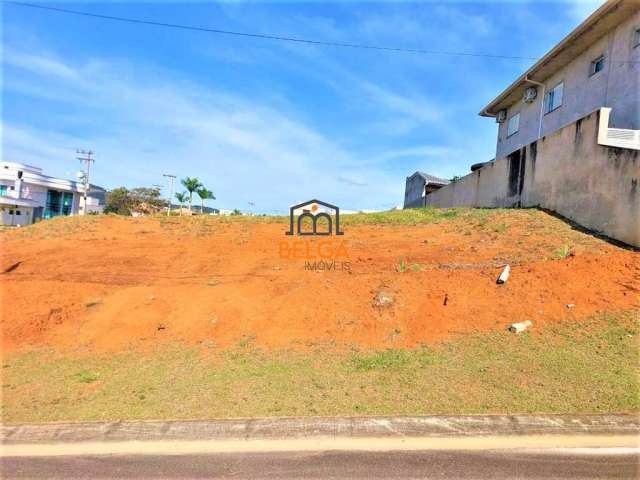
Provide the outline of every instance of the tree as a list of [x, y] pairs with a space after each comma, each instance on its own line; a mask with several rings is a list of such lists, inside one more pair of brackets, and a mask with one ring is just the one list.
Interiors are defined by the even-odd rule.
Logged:
[[106, 200], [105, 213], [115, 213], [121, 215], [131, 215], [132, 211], [137, 211], [143, 213], [154, 213], [165, 206], [165, 202], [161, 197], [159, 188], [138, 187], [130, 190], [124, 187], [120, 187], [114, 189], [107, 193]]
[[182, 215], [182, 208], [184, 203], [187, 199], [187, 195], [186, 192], [178, 192], [174, 194], [176, 198], [179, 202], [180, 206], [180, 215]]
[[131, 215], [131, 205], [128, 188], [123, 187], [119, 187], [108, 192], [106, 196], [106, 204], [104, 210], [105, 213], [114, 213], [120, 215]]
[[196, 192], [199, 196], [201, 200], [201, 209], [200, 213], [203, 214], [204, 206], [204, 201], [208, 199], [212, 199], [215, 200], [215, 196], [214, 196], [213, 192], [210, 191], [203, 187], [200, 187]]
[[238, 209], [233, 209], [233, 212], [232, 210], [231, 215], [242, 215], [241, 211]]
[[151, 213], [159, 211], [165, 206], [166, 202], [161, 196], [160, 188], [138, 187], [129, 191], [129, 196], [132, 207], [137, 210], [140, 210], [146, 213]]
[[189, 193], [189, 210], [191, 213], [192, 205], [192, 201], [193, 193], [204, 185], [195, 177], [191, 178], [192, 177], [187, 177], [181, 180], [182, 185], [186, 188]]

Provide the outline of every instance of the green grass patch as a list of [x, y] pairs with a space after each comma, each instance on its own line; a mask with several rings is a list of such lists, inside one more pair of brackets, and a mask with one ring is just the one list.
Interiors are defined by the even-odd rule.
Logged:
[[566, 245], [563, 245], [555, 251], [555, 257], [560, 259], [564, 259], [568, 257], [571, 253], [571, 249], [570, 246], [565, 244]]
[[99, 375], [93, 372], [85, 370], [72, 375], [71, 378], [77, 382], [82, 383], [93, 383], [99, 379]]
[[392, 225], [409, 225], [423, 223], [436, 223], [457, 218], [468, 213], [473, 209], [447, 208], [437, 208], [428, 207], [424, 208], [408, 209], [369, 213], [361, 213], [341, 216], [341, 223], [346, 226], [355, 225], [389, 224]]
[[323, 349], [303, 352], [289, 351], [268, 352], [254, 348], [249, 341], [231, 351], [217, 351], [173, 345], [148, 353], [129, 352], [116, 354], [74, 357], [43, 351], [6, 355], [3, 361], [3, 422], [24, 422], [173, 418], [209, 418], [254, 416], [378, 414], [393, 415], [500, 413], [579, 413], [640, 411], [638, 327], [639, 312], [627, 312], [560, 324], [515, 335], [505, 331], [467, 336], [426, 348], [339, 352]]
[[362, 355], [354, 355], [351, 361], [354, 370], [359, 371], [397, 369], [403, 367], [412, 362], [414, 354], [412, 351], [399, 349], [390, 349], [385, 351]]
[[[465, 220], [484, 221], [514, 211], [508, 209], [442, 208], [425, 207], [412, 209], [394, 210], [379, 212], [341, 215], [341, 225], [351, 226], [356, 225], [412, 225], [426, 223], [437, 223], [459, 219]], [[197, 226], [212, 227], [219, 224], [236, 223], [252, 224], [257, 223], [288, 223], [288, 216], [204, 216], [182, 217], [156, 217], [163, 225], [176, 227], [191, 228]], [[303, 221], [303, 228], [311, 228], [311, 221], [306, 217]]]
[[417, 369], [429, 365], [433, 365], [444, 361], [444, 356], [425, 347], [417, 349], [390, 349], [378, 352], [366, 353], [353, 353], [347, 364], [355, 371], [360, 372], [370, 371], [401, 370], [413, 367]]
[[18, 228], [13, 227], [10, 229], [0, 231], [0, 235], [6, 235], [6, 238], [28, 238], [39, 239], [56, 238], [80, 232], [86, 233], [91, 232], [105, 215], [91, 215], [83, 216], [75, 215], [73, 216], [61, 216], [39, 221], [37, 223]]
[[505, 223], [501, 223], [499, 224], [498, 224], [493, 227], [493, 231], [496, 233], [503, 233], [508, 229], [508, 225]]
[[396, 271], [400, 273], [402, 273], [406, 272], [409, 268], [409, 266], [404, 259], [400, 259], [397, 265], [396, 266]]

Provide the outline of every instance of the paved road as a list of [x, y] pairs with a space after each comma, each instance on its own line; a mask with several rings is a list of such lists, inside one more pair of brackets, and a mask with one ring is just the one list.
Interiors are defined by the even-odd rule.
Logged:
[[0, 478], [13, 479], [155, 479], [159, 478], [174, 479], [236, 478], [257, 479], [295, 478], [316, 479], [338, 478], [343, 479], [398, 479], [421, 478], [492, 479], [613, 479], [640, 479], [640, 455], [627, 449], [558, 449], [532, 451], [510, 450], [461, 451], [345, 452], [328, 451], [308, 452], [231, 453], [187, 455], [122, 455], [35, 457], [5, 457], [1, 459]]

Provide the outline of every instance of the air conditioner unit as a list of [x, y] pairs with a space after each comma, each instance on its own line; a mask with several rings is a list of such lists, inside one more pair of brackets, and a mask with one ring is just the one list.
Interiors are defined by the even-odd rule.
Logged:
[[525, 91], [523, 97], [523, 101], [526, 103], [532, 103], [535, 99], [537, 96], [537, 88], [535, 87], [528, 87]]
[[497, 124], [498, 123], [503, 123], [506, 119], [507, 115], [507, 111], [504, 109], [497, 112], [496, 117], [495, 116]]

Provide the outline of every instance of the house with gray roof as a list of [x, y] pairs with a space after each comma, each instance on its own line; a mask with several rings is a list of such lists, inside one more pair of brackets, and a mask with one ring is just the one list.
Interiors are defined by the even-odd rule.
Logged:
[[404, 208], [413, 208], [425, 206], [425, 201], [426, 195], [439, 189], [448, 184], [449, 180], [443, 179], [417, 170], [414, 174], [406, 178], [404, 204]]

